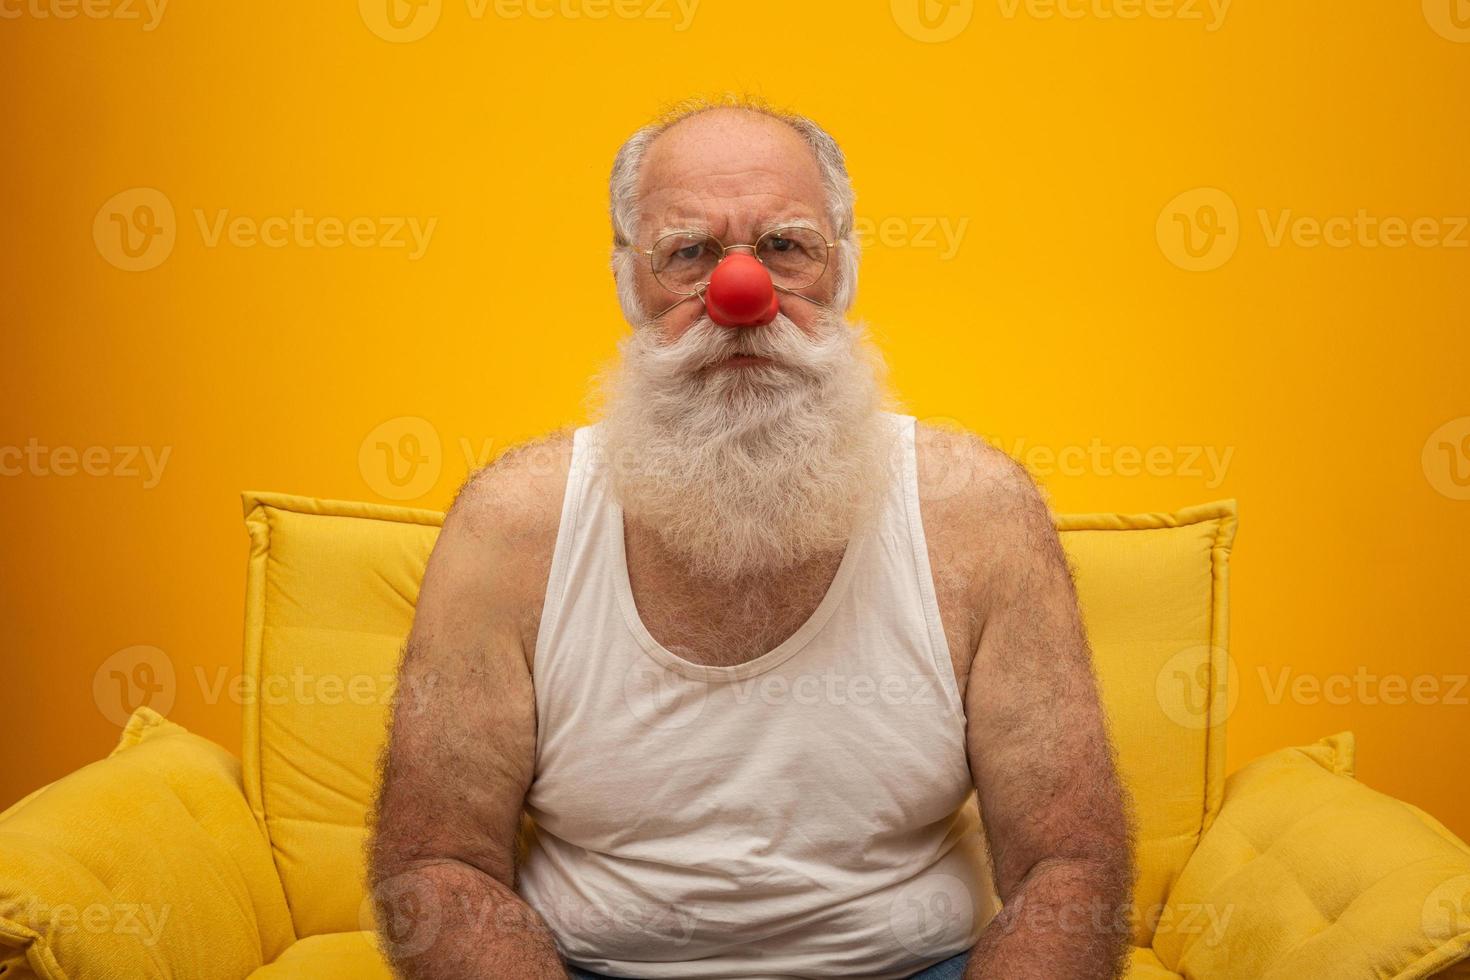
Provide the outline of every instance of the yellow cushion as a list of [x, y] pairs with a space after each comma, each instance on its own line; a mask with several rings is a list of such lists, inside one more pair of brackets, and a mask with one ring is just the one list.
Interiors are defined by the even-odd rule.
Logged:
[[1170, 887], [1220, 806], [1224, 772], [1228, 623], [1228, 561], [1236, 526], [1233, 500], [1187, 508], [1172, 514], [1058, 516], [1057, 523], [1073, 571], [1121, 773], [1136, 805], [1138, 877], [1132, 940], [1137, 946], [1148, 946]]
[[[299, 936], [358, 930], [365, 820], [384, 732], [387, 699], [402, 642], [410, 629], [417, 588], [443, 517], [440, 513], [386, 505], [336, 502], [251, 492], [243, 498], [252, 542], [247, 598], [245, 671], [262, 696], [246, 706], [243, 758], [247, 795], [269, 836]], [[1235, 526], [1234, 502], [1219, 502], [1164, 515], [1062, 515], [1057, 521], [1074, 570], [1125, 778], [1138, 801], [1140, 877], [1136, 898], [1144, 911], [1158, 908], [1219, 803], [1223, 764], [1226, 566]], [[1136, 919], [1133, 942], [1148, 947], [1154, 915]]]
[[166, 720], [148, 708], [136, 710], [114, 752], [27, 797], [0, 815], [0, 964], [43, 977], [241, 977], [280, 954], [294, 939], [283, 895], [263, 839], [241, 792], [239, 764], [228, 752]]
[[1470, 849], [1424, 812], [1369, 789], [1353, 779], [1353, 745], [1350, 733], [1340, 733], [1308, 747], [1279, 750], [1251, 763], [1229, 777], [1222, 810], [1183, 871], [1169, 899], [1175, 927], [1159, 929], [1153, 945], [1163, 964], [1193, 978], [1425, 977], [1470, 955]]
[[373, 933], [365, 930], [307, 937], [295, 943], [275, 962], [250, 974], [248, 980], [393, 980], [390, 968], [381, 955]]
[[[366, 931], [330, 934], [302, 939], [289, 948], [277, 961], [250, 974], [248, 980], [391, 980], [391, 971], [381, 956], [373, 934]], [[1130, 960], [1126, 980], [1178, 980], [1179, 975], [1165, 968], [1151, 949], [1134, 947], [1130, 951]]]
[[356, 931], [364, 889], [365, 818], [374, 790], [377, 757], [384, 740], [387, 715], [400, 650], [410, 627], [419, 584], [443, 516], [399, 507], [317, 501], [306, 498], [247, 494], [244, 507], [252, 544], [248, 574], [243, 668], [246, 680], [242, 748], [246, 796], [269, 838], [298, 936]]
[[1130, 959], [1124, 980], [1177, 980], [1180, 975], [1166, 968], [1151, 949], [1134, 947], [1130, 951]]

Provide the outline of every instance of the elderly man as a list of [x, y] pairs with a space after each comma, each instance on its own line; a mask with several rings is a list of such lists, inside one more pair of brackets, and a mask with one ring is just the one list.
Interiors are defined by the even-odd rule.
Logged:
[[371, 845], [372, 884], [420, 911], [414, 930], [382, 922], [383, 947], [402, 976], [432, 978], [1112, 977], [1122, 969], [1131, 886], [1130, 830], [1067, 565], [1045, 503], [1022, 469], [977, 438], [925, 426], [888, 408], [881, 358], [859, 325], [845, 321], [858, 273], [851, 188], [840, 149], [815, 123], [745, 102], [691, 107], [635, 134], [618, 154], [610, 183], [616, 286], [632, 331], [598, 386], [604, 400], [598, 423], [509, 452], [466, 482], [430, 559], [401, 669], [400, 689], [432, 693], [396, 704]]

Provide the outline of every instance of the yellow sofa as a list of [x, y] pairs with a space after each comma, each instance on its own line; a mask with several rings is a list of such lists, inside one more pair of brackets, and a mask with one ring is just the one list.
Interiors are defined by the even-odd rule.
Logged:
[[[407, 508], [251, 493], [244, 500], [251, 545], [246, 607], [242, 760], [140, 706], [110, 756], [39, 790], [0, 815], [0, 977], [365, 978], [388, 976], [371, 931], [375, 904], [363, 884], [365, 826], [396, 664], [441, 514]], [[1470, 953], [1470, 849], [1430, 816], [1356, 782], [1350, 733], [1268, 755], [1224, 778], [1224, 725], [1230, 703], [1227, 622], [1228, 561], [1236, 526], [1235, 503], [1226, 500], [1169, 514], [1060, 516], [1057, 522], [1074, 569], [1122, 771], [1136, 801], [1139, 870], [1132, 926], [1132, 978], [1461, 976]], [[432, 936], [434, 909], [392, 907], [392, 896], [379, 896], [393, 920]]]

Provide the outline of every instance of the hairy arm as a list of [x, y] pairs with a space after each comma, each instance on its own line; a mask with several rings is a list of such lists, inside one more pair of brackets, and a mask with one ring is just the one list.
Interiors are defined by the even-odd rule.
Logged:
[[524, 642], [527, 604], [542, 576], [528, 574], [528, 555], [545, 550], [545, 516], [546, 487], [520, 473], [512, 460], [480, 472], [465, 486], [447, 517], [427, 568], [400, 671], [369, 851], [370, 878], [382, 947], [400, 977], [442, 980], [491, 977], [563, 978], [567, 976], [546, 923], [514, 893], [515, 852], [523, 802], [533, 775], [536, 731], [535, 702]]
[[984, 495], [977, 605], [981, 630], [965, 688], [968, 752], [1003, 910], [992, 920], [972, 952], [966, 977], [1053, 978], [1121, 977], [1125, 964], [1133, 871], [1128, 801], [1117, 774], [1071, 575], [1047, 505], [1025, 471], [1008, 459], [989, 463]]

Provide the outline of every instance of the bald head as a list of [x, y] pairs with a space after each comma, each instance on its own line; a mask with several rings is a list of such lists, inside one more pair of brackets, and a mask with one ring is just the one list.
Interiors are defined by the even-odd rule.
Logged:
[[[857, 249], [852, 233], [852, 191], [840, 148], [818, 125], [802, 117], [778, 113], [758, 104], [693, 104], [634, 134], [620, 150], [612, 172], [610, 205], [614, 234], [613, 265], [625, 314], [635, 326], [679, 297], [664, 294], [647, 273], [645, 250], [661, 235], [671, 231], [703, 231], [729, 245], [754, 243], [762, 233], [789, 223], [812, 227], [837, 246], [828, 272], [809, 295], [844, 312], [850, 304], [856, 281]], [[785, 311], [795, 319], [806, 319], [811, 313], [795, 307]]]
[[828, 220], [821, 171], [811, 147], [788, 125], [769, 116], [742, 109], [716, 109], [682, 120], [661, 133], [649, 146], [638, 182], [640, 217], [636, 234], [639, 242], [648, 242], [672, 230], [705, 230], [727, 244], [753, 243], [764, 230], [788, 223], [809, 224], [830, 240], [834, 234]]

